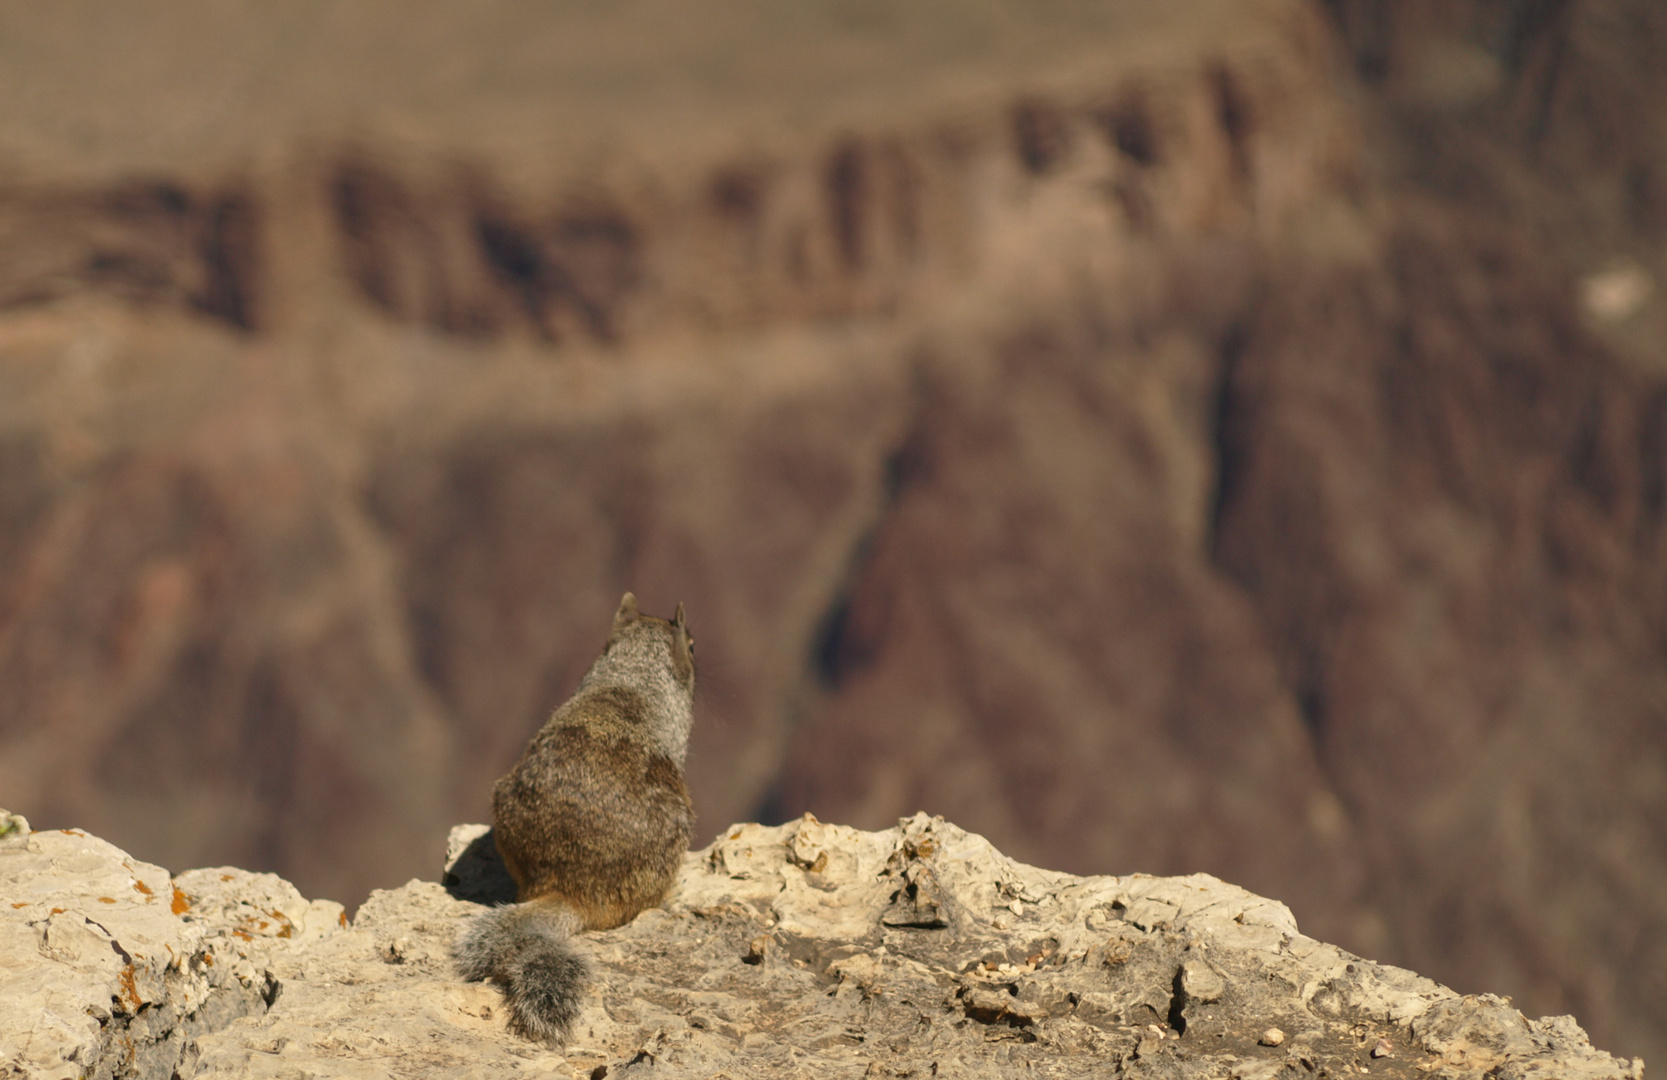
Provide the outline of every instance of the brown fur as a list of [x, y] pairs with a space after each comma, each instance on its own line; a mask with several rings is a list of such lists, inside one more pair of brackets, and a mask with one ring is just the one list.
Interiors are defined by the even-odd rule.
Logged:
[[591, 694], [587, 718], [596, 725], [547, 727], [538, 734], [514, 770], [497, 782], [494, 791], [494, 832], [498, 848], [518, 886], [518, 901], [554, 896], [566, 900], [581, 916], [584, 929], [608, 929], [627, 922], [645, 908], [658, 904], [669, 890], [691, 833], [694, 815], [680, 767], [664, 755], [652, 753], [618, 729], [633, 726], [642, 708], [640, 695], [619, 687]]

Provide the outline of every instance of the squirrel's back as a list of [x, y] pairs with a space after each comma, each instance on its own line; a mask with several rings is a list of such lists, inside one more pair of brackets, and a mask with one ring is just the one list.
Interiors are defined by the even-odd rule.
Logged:
[[645, 908], [658, 904], [671, 886], [692, 831], [693, 813], [679, 762], [621, 731], [645, 707], [637, 691], [607, 686], [590, 692], [579, 702], [581, 718], [599, 722], [556, 725], [554, 718], [537, 736], [520, 762], [494, 789], [494, 832], [499, 850], [518, 885], [519, 901], [554, 895], [568, 902], [581, 916], [584, 929], [608, 929], [625, 923]]
[[493, 825], [496, 844], [518, 886], [518, 904], [481, 913], [459, 940], [456, 953], [464, 978], [490, 978], [504, 985], [514, 1027], [533, 1038], [562, 1038], [574, 1015], [587, 971], [565, 940], [576, 929], [610, 929], [661, 902], [671, 887], [692, 832], [693, 814], [682, 771], [692, 716], [694, 681], [693, 646], [680, 604], [671, 621], [640, 615], [632, 593], [623, 597], [605, 648], [574, 692], [534, 737], [514, 768], [495, 784]]

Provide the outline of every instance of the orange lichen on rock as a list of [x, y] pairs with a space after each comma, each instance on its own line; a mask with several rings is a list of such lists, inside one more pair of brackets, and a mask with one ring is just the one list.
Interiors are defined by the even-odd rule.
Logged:
[[112, 897], [98, 897], [98, 902], [109, 904], [115, 904], [117, 901]]
[[132, 1009], [136, 1012], [144, 1004], [137, 987], [134, 966], [129, 963], [124, 965], [123, 969], [119, 977], [121, 992], [118, 999], [124, 1004], [131, 1002]]
[[148, 898], [154, 897], [153, 890], [146, 886], [143, 881], [136, 879], [133, 883], [133, 888], [140, 893]]
[[171, 907], [171, 912], [176, 915], [180, 915], [189, 910], [191, 905], [187, 896], [176, 885], [173, 889]]

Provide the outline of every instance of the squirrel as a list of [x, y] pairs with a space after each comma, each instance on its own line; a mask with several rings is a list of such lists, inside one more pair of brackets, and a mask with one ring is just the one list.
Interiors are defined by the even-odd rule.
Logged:
[[668, 895], [690, 840], [694, 818], [682, 771], [693, 717], [694, 645], [681, 603], [670, 621], [640, 614], [633, 593], [623, 595], [604, 648], [570, 697], [537, 732], [513, 768], [494, 785], [493, 829], [496, 845], [517, 887], [517, 903], [483, 911], [471, 920], [454, 945], [454, 957], [464, 980], [495, 980], [504, 992], [512, 1028], [527, 1038], [551, 1042], [566, 1040], [590, 969], [567, 941], [574, 932], [619, 927]]

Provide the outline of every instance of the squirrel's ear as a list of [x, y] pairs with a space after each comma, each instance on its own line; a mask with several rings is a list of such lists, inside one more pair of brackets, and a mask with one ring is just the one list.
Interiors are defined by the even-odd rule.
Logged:
[[680, 602], [676, 608], [671, 624], [672, 632], [672, 655], [675, 675], [691, 687], [694, 674], [693, 658], [694, 648], [693, 638], [687, 629], [684, 606]]
[[633, 593], [628, 591], [623, 596], [614, 618], [613, 627], [616, 632], [621, 629], [637, 621], [639, 616], [637, 601]]

